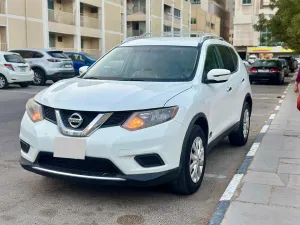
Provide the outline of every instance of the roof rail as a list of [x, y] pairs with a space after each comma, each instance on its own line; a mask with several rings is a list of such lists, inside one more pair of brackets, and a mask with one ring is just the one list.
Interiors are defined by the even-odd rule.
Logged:
[[155, 37], [192, 37], [190, 36], [198, 37], [196, 36], [200, 37], [199, 43], [203, 43], [205, 40], [212, 39], [216, 39], [224, 41], [225, 40], [221, 37], [215, 34], [207, 33], [200, 31], [198, 32], [159, 32], [145, 33], [139, 36], [135, 36], [126, 38], [122, 43], [124, 43], [137, 39], [141, 39]]

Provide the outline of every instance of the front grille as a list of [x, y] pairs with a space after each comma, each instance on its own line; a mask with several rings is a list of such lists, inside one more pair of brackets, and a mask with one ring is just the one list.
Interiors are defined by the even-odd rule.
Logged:
[[123, 173], [110, 161], [111, 160], [100, 158], [87, 157], [83, 160], [75, 159], [57, 158], [53, 157], [53, 153], [44, 152], [40, 152], [37, 158], [35, 163], [44, 168], [53, 169], [64, 172], [71, 172], [83, 174], [100, 173], [107, 173], [112, 175], [121, 174]]
[[[78, 113], [82, 116], [83, 120], [83, 124], [77, 129], [84, 129], [100, 112], [77, 111], [70, 110], [60, 110], [60, 114], [64, 124], [67, 127], [73, 129], [69, 124], [68, 119], [73, 113]], [[106, 121], [101, 127], [102, 128], [117, 126], [119, 126], [123, 124], [129, 117], [132, 113], [131, 111], [121, 111], [119, 112], [114, 112]], [[55, 124], [57, 124], [55, 112], [55, 109], [47, 106], [43, 106], [44, 115], [45, 119]]]
[[57, 122], [56, 120], [55, 109], [51, 108], [52, 107], [43, 106], [43, 110], [45, 119], [51, 122], [56, 124]]
[[71, 129], [75, 129], [71, 127], [68, 120], [71, 115], [75, 113], [76, 113], [80, 114], [83, 120], [83, 122], [80, 127], [76, 128], [81, 130], [86, 128], [95, 118], [99, 113], [97, 112], [78, 111], [67, 110], [60, 110], [60, 114], [64, 125], [68, 128]]

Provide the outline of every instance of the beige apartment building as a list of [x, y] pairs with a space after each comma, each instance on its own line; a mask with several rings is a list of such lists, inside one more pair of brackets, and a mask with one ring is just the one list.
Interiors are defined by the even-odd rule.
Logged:
[[20, 48], [48, 48], [48, 47], [60, 49], [66, 51], [83, 51], [98, 56], [112, 48], [123, 40], [125, 36], [125, 24], [126, 7], [123, 0], [0, 0], [0, 36], [1, 50]]
[[167, 32], [181, 32], [190, 33], [190, 25], [191, 7], [190, 0], [127, 0], [127, 37], [140, 35], [144, 33], [150, 32], [154, 33]]
[[253, 29], [253, 25], [257, 23], [259, 14], [271, 15], [275, 13], [275, 9], [273, 11], [269, 8], [270, 0], [236, 0], [235, 5], [234, 28], [233, 40], [233, 44], [237, 49], [237, 50], [243, 54], [245, 54], [248, 47], [264, 45], [264, 43], [260, 43], [260, 37], [266, 37], [271, 35], [267, 30], [261, 33], [257, 32]]
[[200, 31], [202, 31], [208, 33], [213, 33], [217, 35], [220, 35], [220, 25], [221, 21], [220, 18], [213, 14], [211, 14], [205, 11], [201, 8], [200, 4], [192, 4], [192, 9], [191, 26], [191, 30], [195, 32]]

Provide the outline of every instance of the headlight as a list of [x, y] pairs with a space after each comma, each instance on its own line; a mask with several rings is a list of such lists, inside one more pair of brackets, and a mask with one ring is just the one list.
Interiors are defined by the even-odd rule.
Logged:
[[171, 107], [169, 108], [165, 108], [146, 111], [137, 112], [133, 113], [130, 117], [122, 126], [124, 128], [131, 131], [137, 130], [157, 125], [168, 121], [173, 119], [178, 111], [178, 107]]
[[36, 102], [35, 102], [33, 98], [29, 99], [26, 105], [26, 111], [28, 115], [31, 119], [34, 122], [38, 122], [44, 119], [43, 117], [43, 113], [42, 106]]

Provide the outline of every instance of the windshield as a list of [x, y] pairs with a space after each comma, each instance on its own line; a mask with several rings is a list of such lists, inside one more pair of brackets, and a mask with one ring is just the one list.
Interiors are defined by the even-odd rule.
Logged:
[[114, 49], [91, 67], [83, 77], [85, 79], [113, 80], [144, 81], [187, 81], [193, 77], [198, 54], [198, 48], [194, 47], [163, 46], [162, 46], [136, 46], [132, 47], [119, 47]]
[[256, 61], [253, 65], [253, 66], [260, 67], [275, 67], [280, 66], [280, 62], [275, 60], [258, 60], [260, 61]]
[[96, 61], [99, 57], [86, 53], [84, 53], [85, 56], [90, 59], [94, 61]]
[[6, 61], [6, 62], [15, 63], [26, 63], [24, 59], [20, 56], [16, 54], [7, 54], [9, 55], [4, 55], [4, 57]]

